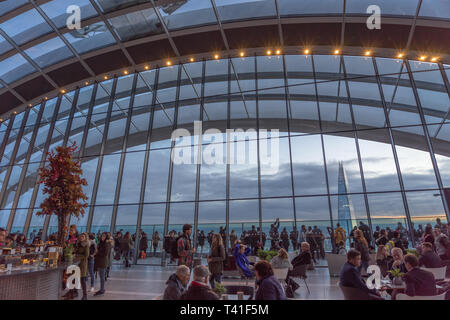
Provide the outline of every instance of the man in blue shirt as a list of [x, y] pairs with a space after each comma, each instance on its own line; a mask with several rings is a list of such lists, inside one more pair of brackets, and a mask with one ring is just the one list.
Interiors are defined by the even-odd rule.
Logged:
[[362, 279], [360, 274], [359, 267], [361, 264], [361, 253], [354, 249], [350, 249], [347, 254], [347, 262], [343, 266], [340, 273], [340, 285], [346, 287], [356, 288], [367, 294], [369, 299], [376, 300], [385, 300], [380, 297], [380, 293], [375, 289], [369, 289], [366, 284]]

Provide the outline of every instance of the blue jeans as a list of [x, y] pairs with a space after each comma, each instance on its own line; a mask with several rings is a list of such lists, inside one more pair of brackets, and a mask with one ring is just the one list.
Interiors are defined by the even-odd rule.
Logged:
[[91, 286], [92, 287], [94, 287], [95, 283], [94, 266], [94, 259], [90, 259], [89, 261], [88, 259], [88, 270]]
[[215, 281], [218, 281], [216, 282], [221, 283], [222, 281], [222, 273], [218, 273], [220, 274], [213, 274], [210, 276], [210, 280], [211, 288], [215, 289]]
[[105, 292], [105, 280], [106, 272], [105, 268], [98, 268], [98, 272], [100, 277], [100, 281], [101, 285], [100, 292]]

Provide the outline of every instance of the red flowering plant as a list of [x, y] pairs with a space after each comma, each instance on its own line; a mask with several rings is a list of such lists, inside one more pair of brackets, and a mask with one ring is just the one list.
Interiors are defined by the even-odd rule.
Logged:
[[75, 143], [71, 146], [60, 146], [56, 148], [56, 152], [53, 150], [47, 153], [48, 159], [48, 166], [41, 168], [39, 172], [40, 178], [40, 183], [44, 185], [43, 193], [49, 195], [40, 205], [41, 210], [35, 214], [40, 215], [50, 215], [55, 214], [58, 219], [58, 236], [57, 241], [58, 245], [63, 246], [67, 227], [68, 218], [71, 216], [79, 217], [84, 215], [87, 204], [85, 201], [89, 198], [83, 193], [82, 186], [87, 186], [87, 181], [81, 177], [82, 172], [80, 160], [72, 158], [77, 148]]

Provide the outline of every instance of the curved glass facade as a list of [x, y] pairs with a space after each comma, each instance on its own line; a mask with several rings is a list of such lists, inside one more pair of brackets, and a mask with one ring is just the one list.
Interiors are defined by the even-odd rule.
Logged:
[[[36, 216], [43, 195], [37, 179], [38, 168], [44, 165], [45, 152], [59, 145], [78, 143], [84, 176], [89, 182], [84, 192], [89, 196], [87, 215], [75, 222], [80, 230], [105, 231], [124, 229], [133, 233], [140, 227], [151, 234], [155, 229], [163, 233], [173, 229], [180, 231], [183, 223], [190, 223], [206, 232], [225, 226], [238, 233], [253, 226], [261, 226], [267, 234], [268, 228], [278, 216], [290, 232], [293, 225], [318, 225], [327, 236], [327, 227], [333, 227], [346, 216], [349, 226], [361, 220], [373, 227], [400, 222], [409, 228], [413, 225], [431, 223], [439, 216], [445, 222], [449, 210], [443, 196], [445, 188], [450, 188], [450, 140], [449, 65], [407, 60], [352, 56], [300, 55], [278, 55], [202, 61], [156, 69], [112, 79], [81, 88], [27, 109], [0, 124], [0, 227], [26, 233], [43, 228], [49, 233], [56, 231], [57, 221]], [[189, 138], [171, 140], [172, 131], [183, 128], [193, 135]], [[277, 154], [277, 170], [270, 170], [265, 160], [270, 153]], [[171, 161], [171, 155], [191, 158], [191, 163], [177, 164]], [[194, 129], [194, 121], [201, 121], [204, 133], [200, 139]], [[226, 129], [243, 129], [243, 132], [226, 133]], [[232, 163], [225, 161], [230, 154], [237, 156]], [[203, 160], [197, 163], [200, 142]]]

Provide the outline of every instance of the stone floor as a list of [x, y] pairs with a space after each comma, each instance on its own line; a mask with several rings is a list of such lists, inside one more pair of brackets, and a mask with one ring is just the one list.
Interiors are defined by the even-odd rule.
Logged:
[[[138, 265], [134, 265], [130, 268], [125, 268], [120, 265], [114, 265], [110, 273], [110, 277], [106, 283], [106, 293], [98, 297], [94, 297], [92, 292], [88, 292], [88, 300], [150, 300], [155, 299], [162, 294], [165, 288], [165, 283], [169, 276], [175, 271], [176, 267], [172, 266], [163, 267], [159, 266]], [[308, 292], [303, 282], [299, 280], [300, 287], [296, 292], [295, 298], [301, 300], [342, 300], [343, 296], [337, 284], [339, 278], [330, 278], [327, 267], [317, 267], [313, 270], [307, 272], [307, 281], [310, 291]], [[224, 279], [222, 284], [245, 284], [244, 281], [237, 279]], [[98, 290], [100, 284], [97, 278], [94, 289]], [[89, 287], [90, 281], [88, 281], [88, 291]]]

